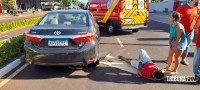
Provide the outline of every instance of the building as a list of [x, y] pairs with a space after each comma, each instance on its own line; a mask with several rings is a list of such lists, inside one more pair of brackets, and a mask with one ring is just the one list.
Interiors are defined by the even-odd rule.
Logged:
[[41, 10], [53, 8], [51, 7], [54, 6], [55, 3], [59, 1], [60, 0], [17, 0], [18, 9], [19, 8], [23, 10], [30, 11], [32, 8], [34, 6], [36, 10]]
[[163, 2], [154, 3], [150, 3], [150, 12], [156, 11], [159, 12], [168, 11], [172, 11], [176, 10], [179, 6], [188, 2], [188, 0], [163, 0]]
[[54, 6], [55, 3], [59, 1], [60, 0], [17, 0], [18, 9], [19, 8], [21, 8], [23, 10], [27, 10], [32, 9], [33, 5], [37, 11], [38, 10], [39, 10], [51, 8], [53, 6]]
[[[45, 10], [46, 9], [50, 10], [54, 5], [55, 3], [59, 1], [60, 0], [16, 0], [17, 6], [19, 10], [23, 10], [25, 12], [31, 12], [34, 5], [34, 8], [38, 11]], [[5, 13], [7, 13], [8, 8], [6, 6], [0, 3], [0, 5], [2, 5], [2, 7], [0, 7], [0, 10], [3, 8], [2, 12]], [[0, 0], [1, 1], [3, 0]]]

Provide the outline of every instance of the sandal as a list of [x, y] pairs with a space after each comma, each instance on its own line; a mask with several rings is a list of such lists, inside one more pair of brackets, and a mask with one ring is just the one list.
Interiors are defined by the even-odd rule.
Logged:
[[180, 63], [184, 65], [189, 66], [189, 63], [186, 61], [181, 61]]
[[171, 71], [171, 69], [168, 69], [164, 68], [160, 70], [167, 71]]
[[178, 72], [173, 71], [171, 72], [170, 73], [170, 74], [175, 75], [179, 74], [178, 73]]

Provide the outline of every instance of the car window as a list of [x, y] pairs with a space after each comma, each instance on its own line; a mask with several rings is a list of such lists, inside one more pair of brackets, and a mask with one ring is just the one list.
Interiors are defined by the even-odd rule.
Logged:
[[45, 16], [44, 17], [39, 23], [38, 26], [53, 26], [51, 25], [58, 26], [64, 26], [73, 25], [80, 26], [78, 25], [82, 26], [86, 26], [87, 24], [86, 16], [85, 14], [73, 13], [75, 14], [69, 13], [51, 13], [49, 14], [48, 14]]

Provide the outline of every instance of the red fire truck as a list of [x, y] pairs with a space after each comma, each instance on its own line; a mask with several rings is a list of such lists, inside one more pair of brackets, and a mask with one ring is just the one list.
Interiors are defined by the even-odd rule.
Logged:
[[89, 9], [94, 16], [99, 26], [106, 27], [109, 32], [110, 33], [114, 33], [121, 30], [133, 30], [131, 31], [136, 32], [140, 29], [138, 28], [147, 27], [148, 22], [149, 8], [149, 0], [89, 0]]

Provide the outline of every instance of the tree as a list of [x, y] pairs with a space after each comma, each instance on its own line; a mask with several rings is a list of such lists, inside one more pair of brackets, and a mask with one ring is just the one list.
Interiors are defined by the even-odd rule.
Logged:
[[60, 0], [59, 2], [60, 6], [65, 7], [71, 6], [70, 5], [70, 1], [72, 0]]
[[[59, 0], [59, 1], [60, 2], [56, 3], [56, 6], [69, 7], [71, 4], [71, 0]], [[81, 2], [78, 0], [72, 0], [72, 2], [74, 5], [74, 7], [85, 8], [85, 3]]]
[[8, 10], [14, 10], [14, 0], [3, 0], [3, 3], [6, 7], [7, 5]]
[[80, 8], [86, 8], [86, 7], [85, 3], [82, 3], [82, 1], [79, 5]]
[[8, 12], [14, 14], [14, 15], [18, 15], [17, 6], [16, 0], [3, 0], [3, 3], [7, 6], [8, 10]]
[[156, 3], [161, 2], [164, 0], [151, 0], [152, 3]]

